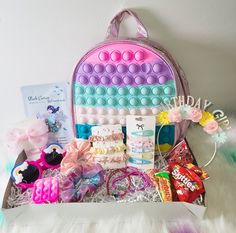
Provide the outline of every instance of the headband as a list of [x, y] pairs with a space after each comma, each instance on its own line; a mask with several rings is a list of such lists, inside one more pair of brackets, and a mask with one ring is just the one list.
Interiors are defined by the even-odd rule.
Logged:
[[[161, 126], [158, 132], [157, 137], [157, 141], [159, 141], [160, 133], [162, 128], [166, 125], [172, 123], [179, 123], [183, 121], [184, 120], [189, 120], [202, 126], [204, 131], [211, 136], [214, 142], [214, 152], [210, 160], [202, 167], [205, 167], [209, 165], [214, 159], [216, 154], [217, 148], [218, 145], [223, 143], [225, 142], [227, 138], [226, 134], [215, 119], [213, 114], [209, 112], [203, 111], [201, 109], [194, 107], [190, 106], [186, 104], [181, 106], [177, 106], [171, 109], [164, 111], [159, 112], [157, 116], [157, 122], [162, 125]], [[158, 146], [158, 151], [162, 159], [163, 159], [159, 145]]]

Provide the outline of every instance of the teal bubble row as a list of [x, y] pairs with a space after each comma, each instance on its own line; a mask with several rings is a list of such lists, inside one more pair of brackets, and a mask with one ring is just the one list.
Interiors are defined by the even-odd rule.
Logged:
[[134, 87], [130, 86], [122, 87], [114, 87], [116, 86], [111, 87], [97, 86], [98, 87], [92, 86], [86, 86], [78, 84], [75, 84], [74, 91], [74, 101], [75, 105], [82, 106], [107, 107], [119, 108], [126, 107], [132, 107], [130, 108], [139, 107], [154, 107], [166, 102], [168, 100], [176, 95], [175, 85], [173, 79], [165, 84], [159, 85], [142, 85]]

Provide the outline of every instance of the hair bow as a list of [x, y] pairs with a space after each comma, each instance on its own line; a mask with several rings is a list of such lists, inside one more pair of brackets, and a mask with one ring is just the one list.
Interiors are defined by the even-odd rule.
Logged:
[[15, 151], [19, 149], [24, 149], [25, 142], [33, 146], [40, 148], [46, 145], [48, 140], [48, 128], [44, 121], [40, 120], [34, 120], [27, 129], [18, 128], [14, 128], [9, 131], [6, 136], [7, 142], [8, 147], [13, 150]]

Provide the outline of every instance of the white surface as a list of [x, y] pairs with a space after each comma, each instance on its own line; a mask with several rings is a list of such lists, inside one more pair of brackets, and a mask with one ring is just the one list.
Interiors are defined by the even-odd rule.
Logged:
[[[0, 103], [1, 109], [0, 128], [5, 129], [8, 125], [24, 118], [23, 104], [19, 87], [23, 85], [71, 80], [73, 70], [80, 57], [93, 46], [104, 39], [109, 21], [121, 9], [129, 7], [135, 10], [149, 30], [150, 38], [163, 44], [177, 59], [182, 66], [187, 75], [193, 95], [210, 99], [215, 105], [230, 111], [236, 111], [235, 99], [236, 71], [236, 29], [235, 25], [236, 19], [236, 0], [223, 1], [217, 0], [180, 0], [176, 1], [166, 0], [126, 0], [118, 0], [114, 1], [106, 0], [93, 1], [72, 0], [68, 1], [46, 0], [39, 1], [33, 0], [0, 0], [0, 75], [1, 79], [0, 92]], [[134, 26], [131, 19], [123, 32]]]
[[[37, 222], [45, 222], [49, 215], [54, 217], [53, 221], [56, 222], [56, 221], [61, 222], [62, 219], [69, 221], [73, 219], [82, 222], [96, 222], [100, 220], [105, 219], [109, 220], [117, 216], [122, 216], [123, 220], [124, 219], [135, 214], [139, 208], [146, 215], [150, 217], [154, 216], [158, 216], [158, 220], [169, 221], [174, 221], [178, 219], [188, 219], [193, 220], [197, 218], [199, 220], [203, 218], [206, 208], [202, 206], [199, 206], [188, 203], [173, 202], [169, 203], [147, 203], [142, 203], [72, 203], [66, 204], [44, 205], [40, 205], [34, 204], [21, 206], [14, 209], [3, 210], [5, 217], [6, 222], [11, 225], [14, 224], [24, 224], [29, 216], [38, 215], [36, 219], [31, 219], [30, 224], [37, 224]], [[45, 217], [45, 212], [47, 214]]]

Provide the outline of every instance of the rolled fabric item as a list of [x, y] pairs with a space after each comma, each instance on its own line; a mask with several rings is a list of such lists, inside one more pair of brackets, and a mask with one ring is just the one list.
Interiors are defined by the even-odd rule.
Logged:
[[66, 176], [63, 176], [60, 181], [60, 195], [63, 202], [79, 202], [83, 200], [83, 199], [86, 195], [90, 195], [97, 190], [98, 187], [104, 183], [104, 171], [100, 164], [84, 163], [82, 163], [67, 172]]
[[78, 139], [73, 139], [71, 143], [66, 145], [65, 149], [66, 151], [66, 155], [61, 162], [60, 172], [64, 175], [66, 175], [71, 172], [70, 171], [70, 170], [75, 168], [75, 167], [80, 165], [80, 162], [85, 161], [92, 161], [92, 153], [90, 152], [91, 146], [89, 141], [88, 140]]

